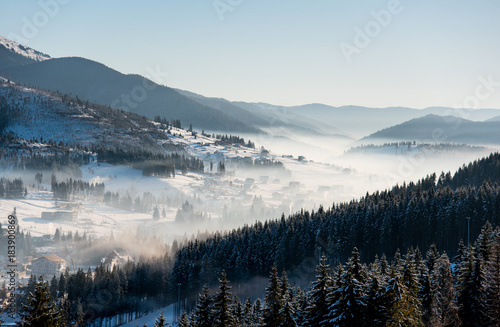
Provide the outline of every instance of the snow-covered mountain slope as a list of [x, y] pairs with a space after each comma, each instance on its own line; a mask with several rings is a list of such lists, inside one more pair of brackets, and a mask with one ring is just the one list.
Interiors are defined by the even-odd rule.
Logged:
[[8, 39], [0, 35], [0, 45], [4, 47], [11, 52], [33, 60], [34, 61], [42, 61], [47, 60], [52, 58], [48, 55], [33, 49], [20, 44], [14, 41]]
[[[77, 95], [81, 99], [103, 105], [136, 113], [152, 118], [159, 116], [171, 119], [179, 119], [186, 124], [192, 123], [196, 128], [215, 131], [260, 133], [260, 129], [246, 122], [244, 117], [231, 115], [217, 108], [199, 103], [169, 87], [159, 84], [139, 75], [125, 75], [102, 64], [83, 58], [76, 57], [68, 58], [54, 58], [35, 50], [0, 36], [0, 75], [21, 84], [34, 86], [59, 93]], [[162, 76], [163, 72], [155, 71], [158, 76]]]
[[126, 150], [139, 149], [164, 152], [165, 146], [174, 147], [168, 140], [167, 135], [159, 131], [155, 124], [141, 116], [93, 104], [57, 94], [21, 86], [0, 79], [0, 110], [3, 118], [8, 117], [4, 132], [12, 134], [20, 138], [59, 142], [71, 145], [91, 146], [98, 145], [113, 148], [119, 147]]
[[208, 130], [228, 132], [247, 132], [256, 133], [260, 130], [249, 125], [241, 119], [237, 119], [217, 109], [199, 103], [166, 86], [155, 83], [147, 78], [136, 75], [126, 75], [97, 62], [83, 58], [72, 57], [70, 58], [57, 58], [27, 65], [18, 65], [0, 69], [1, 75], [21, 84], [37, 86], [41, 88], [66, 94], [78, 95], [80, 99], [143, 115], [152, 119], [158, 115], [170, 119], [179, 119], [185, 124], [192, 123], [195, 128]]

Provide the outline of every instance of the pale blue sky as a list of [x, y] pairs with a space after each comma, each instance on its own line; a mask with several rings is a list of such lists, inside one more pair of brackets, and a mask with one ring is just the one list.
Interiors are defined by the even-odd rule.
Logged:
[[[345, 105], [426, 107], [431, 106], [454, 106], [475, 95], [479, 76], [499, 82], [487, 96], [481, 96], [479, 107], [500, 108], [500, 0], [473, 1], [443, 0], [394, 1], [312, 0], [159, 0], [155, 1], [101, 0], [49, 0], [33, 1], [1, 0], [0, 5], [0, 35], [23, 38], [27, 45], [55, 57], [79, 56], [98, 61], [120, 72], [147, 75], [147, 67], [159, 67], [168, 73], [163, 84], [211, 96], [234, 100], [267, 102], [278, 105], [295, 105], [317, 102], [337, 106]], [[356, 27], [364, 31], [367, 26], [373, 28], [369, 44], [351, 55], [349, 64], [340, 47], [342, 43], [355, 46]], [[385, 27], [377, 23], [372, 13], [387, 10], [392, 4], [395, 9]], [[42, 3], [59, 3], [57, 13], [51, 16], [44, 13]], [[222, 3], [233, 8], [219, 17], [213, 3]], [[36, 32], [26, 34], [27, 22], [39, 25]]]

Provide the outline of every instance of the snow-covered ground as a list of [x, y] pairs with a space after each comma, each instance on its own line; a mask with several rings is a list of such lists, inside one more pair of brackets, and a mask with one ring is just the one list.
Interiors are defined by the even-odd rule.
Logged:
[[[353, 198], [355, 189], [348, 186], [357, 173], [336, 166], [288, 157], [239, 146], [219, 145], [213, 138], [197, 134], [196, 138], [190, 132], [172, 128], [171, 143], [184, 145], [187, 153], [203, 159], [205, 164], [205, 173], [189, 172], [183, 176], [179, 170], [174, 178], [148, 177], [142, 175], [142, 171], [125, 166], [116, 166], [104, 163], [92, 163], [81, 167], [83, 181], [94, 183], [104, 183], [107, 191], [116, 192], [121, 196], [130, 195], [132, 199], [143, 197], [144, 193], [149, 192], [159, 199], [169, 199], [169, 205], [160, 204], [160, 209], [165, 209], [165, 216], [157, 220], [152, 220], [152, 213], [142, 213], [110, 207], [97, 200], [76, 196], [72, 201], [81, 204], [77, 221], [49, 221], [41, 218], [43, 212], [53, 212], [62, 209], [66, 203], [54, 201], [52, 193], [42, 189], [50, 189], [47, 178], [41, 189], [29, 187], [26, 199], [0, 199], [0, 222], [5, 225], [8, 215], [16, 208], [20, 228], [33, 236], [54, 235], [56, 228], [66, 232], [84, 234], [93, 237], [108, 237], [112, 232], [116, 235], [126, 229], [148, 231], [170, 241], [176, 237], [206, 229], [229, 228], [235, 227], [247, 222], [239, 220], [238, 212], [249, 214], [254, 205], [255, 216], [249, 221], [268, 218], [261, 215], [263, 209], [271, 213], [270, 218], [278, 218], [281, 213], [290, 214], [303, 207], [311, 209], [322, 204], [329, 206], [334, 200]], [[224, 222], [224, 226], [207, 224], [190, 229], [186, 226], [178, 226], [174, 222], [177, 211], [186, 200], [194, 206], [195, 210], [216, 219], [222, 216], [225, 207], [229, 216], [230, 223]], [[273, 159], [283, 163], [285, 169], [271, 170], [260, 170], [243, 168], [233, 162], [244, 158], [253, 160], [264, 159]], [[226, 175], [216, 174], [218, 161], [226, 161]], [[213, 171], [209, 172], [210, 162], [214, 165]], [[256, 203], [255, 199], [263, 200]]]
[[168, 323], [174, 323], [174, 304], [164, 308], [150, 313], [144, 316], [122, 325], [119, 327], [134, 327], [138, 326], [143, 327], [146, 323], [148, 327], [152, 327], [161, 313], [162, 313]]
[[[188, 154], [204, 160], [205, 172], [189, 172], [184, 176], [177, 170], [175, 178], [165, 178], [153, 176], [143, 176], [141, 171], [127, 166], [117, 166], [104, 163], [92, 163], [81, 167], [83, 181], [91, 183], [104, 183], [107, 191], [119, 193], [121, 197], [128, 195], [133, 199], [144, 196], [147, 191], [159, 199], [168, 199], [169, 206], [163, 203], [158, 206], [166, 212], [159, 220], [152, 220], [152, 213], [142, 213], [110, 207], [97, 200], [76, 196], [73, 201], [82, 205], [78, 213], [78, 221], [49, 221], [41, 218], [42, 212], [52, 212], [61, 209], [66, 203], [54, 201], [51, 192], [30, 188], [26, 199], [0, 199], [0, 222], [5, 224], [8, 215], [16, 208], [21, 228], [33, 236], [53, 235], [58, 228], [66, 233], [70, 231], [94, 237], [107, 237], [112, 233], [117, 234], [126, 229], [139, 229], [159, 236], [168, 241], [180, 235], [194, 233], [198, 230], [224, 228], [232, 228], [248, 222], [239, 220], [240, 213], [248, 215], [253, 212], [250, 222], [267, 218], [278, 218], [281, 213], [290, 214], [303, 208], [316, 210], [320, 204], [330, 206], [332, 202], [347, 201], [367, 191], [363, 182], [377, 177], [360, 174], [351, 169], [275, 154], [271, 152], [234, 145], [222, 145], [211, 137], [196, 134], [180, 129], [172, 128], [169, 142], [178, 145], [182, 145]], [[174, 223], [177, 212], [187, 200], [196, 210], [214, 219], [221, 217], [225, 210], [229, 217], [223, 225], [179, 226]], [[253, 161], [264, 159], [280, 161], [284, 167], [280, 169], [255, 169], [242, 166], [241, 160]], [[216, 173], [217, 165], [220, 161], [225, 162], [226, 168], [226, 175]], [[47, 181], [42, 187], [50, 189]], [[210, 172], [210, 162], [214, 167]]]
[[26, 199], [4, 199], [0, 200], [0, 222], [7, 225], [7, 216], [16, 209], [19, 227], [25, 232], [30, 232], [32, 236], [54, 235], [57, 228], [65, 232], [79, 233], [81, 235], [85, 232], [90, 236], [106, 236], [121, 229], [125, 225], [130, 223], [143, 224], [148, 221], [152, 220], [151, 215], [125, 211], [105, 206], [95, 202], [87, 201], [82, 202], [84, 209], [78, 213], [78, 221], [73, 222], [68, 220], [62, 221], [51, 221], [41, 218], [42, 212], [53, 212], [62, 209], [63, 202], [54, 201], [51, 192], [43, 191], [30, 191]]

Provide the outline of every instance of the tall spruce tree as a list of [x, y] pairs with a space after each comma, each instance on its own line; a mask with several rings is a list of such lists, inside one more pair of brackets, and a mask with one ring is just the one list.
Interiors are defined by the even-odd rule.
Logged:
[[185, 311], [183, 311], [179, 320], [178, 325], [180, 327], [190, 327], [189, 317]]
[[342, 278], [341, 286], [329, 294], [333, 295], [327, 299], [330, 304], [328, 317], [318, 326], [337, 326], [341, 327], [356, 326], [362, 326], [365, 315], [365, 307], [362, 284], [357, 281], [354, 277], [353, 271], [350, 269], [346, 269], [346, 271]]
[[213, 314], [212, 310], [213, 310], [210, 297], [209, 292], [208, 286], [205, 285], [201, 294], [200, 294], [195, 308], [191, 315], [191, 322], [192, 326], [201, 327], [211, 327], [213, 324]]
[[244, 305], [243, 312], [243, 325], [248, 326], [254, 326], [253, 315], [253, 305], [250, 299], [251, 298], [247, 298]]
[[232, 313], [231, 313], [234, 319], [234, 322], [236, 326], [241, 326], [243, 323], [244, 319], [243, 314], [244, 316], [244, 310], [243, 305], [240, 300], [238, 296], [234, 296], [233, 299]]
[[306, 319], [308, 303], [307, 296], [304, 291], [300, 288], [299, 287], [295, 293], [294, 300], [295, 304], [294, 306], [296, 310], [295, 313], [296, 321], [299, 326], [304, 326], [306, 323]]
[[163, 311], [161, 311], [160, 315], [159, 315], [154, 324], [154, 327], [166, 327], [170, 326], [170, 324], [166, 322], [166, 319], [163, 314]]
[[419, 296], [422, 304], [423, 320], [424, 324], [428, 324], [431, 314], [431, 284], [431, 276], [433, 273], [435, 268], [436, 262], [439, 259], [440, 255], [434, 242], [430, 247], [426, 254], [426, 261], [424, 267], [421, 267], [419, 274], [419, 280], [421, 287], [419, 292]]
[[253, 322], [256, 326], [260, 326], [263, 318], [262, 305], [260, 298], [257, 298], [253, 306]]
[[269, 282], [268, 286], [266, 290], [266, 294], [264, 303], [263, 318], [263, 326], [270, 327], [275, 326], [279, 326], [283, 323], [282, 317], [280, 313], [283, 307], [283, 300], [282, 291], [280, 285], [280, 280], [278, 276], [278, 270], [276, 266], [277, 265], [273, 265]]
[[385, 320], [387, 308], [384, 305], [383, 299], [385, 286], [381, 281], [381, 277], [378, 273], [372, 272], [370, 279], [367, 284], [366, 298], [365, 302], [366, 306], [365, 315], [365, 326], [368, 321], [370, 327], [379, 327], [385, 326], [386, 318]]
[[435, 262], [430, 277], [429, 300], [430, 298], [428, 320], [427, 326], [434, 327], [438, 327], [442, 326], [449, 327], [456, 327], [461, 326], [459, 315], [458, 307], [456, 303], [456, 290], [453, 283], [453, 278], [449, 260], [446, 254], [442, 254]]
[[354, 248], [352, 255], [349, 259], [345, 269], [345, 273], [340, 277], [341, 279], [336, 288], [334, 287], [327, 298], [328, 303], [330, 304], [328, 317], [323, 324], [326, 326], [362, 326], [364, 322], [366, 308], [364, 291], [366, 278], [367, 274], [366, 267], [361, 264], [358, 248]]
[[408, 320], [409, 326], [423, 326], [422, 317], [422, 305], [418, 295], [421, 287], [419, 282], [419, 278], [417, 274], [417, 262], [416, 257], [414, 252], [410, 249], [406, 256], [403, 270], [402, 283], [406, 286], [407, 294], [406, 299], [408, 314]]
[[500, 326], [500, 228], [497, 227], [495, 231], [495, 240], [492, 246], [490, 259], [487, 266], [485, 280], [487, 288], [487, 294], [486, 292], [487, 300], [486, 304], [488, 316], [490, 317], [490, 321], [492, 325], [496, 327]]
[[214, 312], [213, 327], [229, 327], [236, 326], [234, 317], [232, 315], [232, 300], [230, 291], [231, 287], [227, 278], [225, 271], [223, 270], [221, 274], [221, 278], [219, 280], [219, 292], [215, 295], [214, 300]]
[[290, 302], [285, 302], [282, 309], [280, 311], [280, 315], [282, 319], [280, 325], [277, 326], [281, 327], [297, 327], [298, 325], [295, 318], [295, 312]]
[[481, 256], [476, 256], [473, 248], [469, 247], [467, 260], [463, 260], [458, 268], [459, 272], [457, 283], [459, 310], [460, 308], [460, 316], [464, 326], [478, 327], [488, 325], [488, 317], [486, 311], [486, 304], [485, 273], [484, 268], [485, 264]]
[[24, 308], [24, 313], [22, 314], [23, 322], [23, 326], [42, 327], [56, 327], [60, 326], [60, 314], [50, 294], [47, 283], [40, 277], [39, 281], [36, 283], [34, 291], [30, 293], [27, 299], [28, 304]]
[[306, 324], [310, 326], [320, 326], [324, 321], [328, 319], [329, 309], [329, 304], [328, 299], [329, 295], [332, 291], [331, 287], [333, 286], [332, 279], [330, 275], [330, 269], [325, 255], [323, 254], [320, 260], [320, 264], [316, 268], [316, 279], [313, 283], [308, 296], [309, 300], [309, 305], [306, 310]]
[[[416, 301], [418, 298], [408, 290], [408, 283], [402, 275], [397, 271], [395, 266], [392, 266], [387, 288], [386, 287], [385, 304], [387, 308], [386, 318], [387, 318], [386, 327], [399, 327], [403, 326], [414, 327], [419, 327], [423, 326], [418, 310], [415, 306]], [[403, 267], [399, 266], [400, 270]]]
[[476, 251], [476, 257], [481, 257], [484, 262], [489, 262], [492, 251], [492, 248], [494, 240], [493, 227], [488, 220], [482, 228], [475, 245]]

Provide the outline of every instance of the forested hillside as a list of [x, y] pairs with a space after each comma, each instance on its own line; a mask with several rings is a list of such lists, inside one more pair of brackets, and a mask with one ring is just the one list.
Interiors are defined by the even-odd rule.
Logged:
[[289, 271], [292, 278], [300, 278], [310, 263], [318, 260], [317, 254], [319, 250], [327, 254], [330, 263], [335, 264], [346, 260], [354, 247], [358, 248], [363, 259], [368, 261], [385, 253], [389, 255], [399, 250], [404, 251], [410, 247], [424, 249], [435, 243], [439, 251], [445, 251], [451, 256], [455, 255], [457, 246], [461, 240], [468, 241], [468, 218], [470, 218], [470, 238], [476, 238], [482, 226], [488, 221], [495, 226], [500, 223], [500, 190], [499, 186], [500, 154], [496, 153], [463, 167], [454, 174], [432, 175], [417, 182], [396, 186], [389, 190], [368, 194], [360, 199], [345, 203], [333, 204], [331, 208], [321, 208], [315, 212], [302, 211], [290, 217], [243, 227], [226, 234], [218, 234], [204, 241], [193, 241], [178, 252], [172, 274], [172, 284], [181, 283], [186, 290], [198, 290], [206, 283], [210, 283], [217, 279], [224, 268], [229, 279], [236, 281], [245, 281], [254, 276], [266, 276], [272, 265], [276, 264], [279, 270]]
[[167, 149], [178, 150], [168, 144], [168, 136], [148, 119], [143, 116], [114, 109], [58, 93], [47, 92], [34, 88], [29, 88], [0, 79], [0, 135], [10, 134], [16, 137], [43, 142], [60, 143], [82, 148], [97, 145], [101, 147], [114, 148], [118, 147], [124, 150], [143, 149], [154, 152], [163, 152]]
[[461, 242], [453, 267], [447, 254], [439, 252], [435, 245], [431, 245], [425, 255], [417, 249], [409, 249], [404, 256], [398, 250], [389, 264], [385, 256], [377, 258], [368, 265], [363, 263], [356, 247], [346, 262], [333, 267], [329, 265], [327, 257], [323, 255], [316, 269], [316, 278], [306, 291], [293, 286], [284, 271], [280, 279], [277, 267], [273, 266], [264, 298], [253, 301], [248, 298], [243, 304], [238, 296], [232, 297], [239, 289], [231, 287], [224, 271], [219, 280], [219, 290], [213, 295], [205, 288], [189, 318], [185, 313], [181, 317], [181, 326], [305, 326], [309, 327], [324, 326], [446, 326], [450, 327], [467, 326], [497, 326], [500, 319], [500, 298], [499, 294], [500, 268], [500, 227], [493, 230], [490, 224], [486, 224], [474, 245], [466, 248]]

